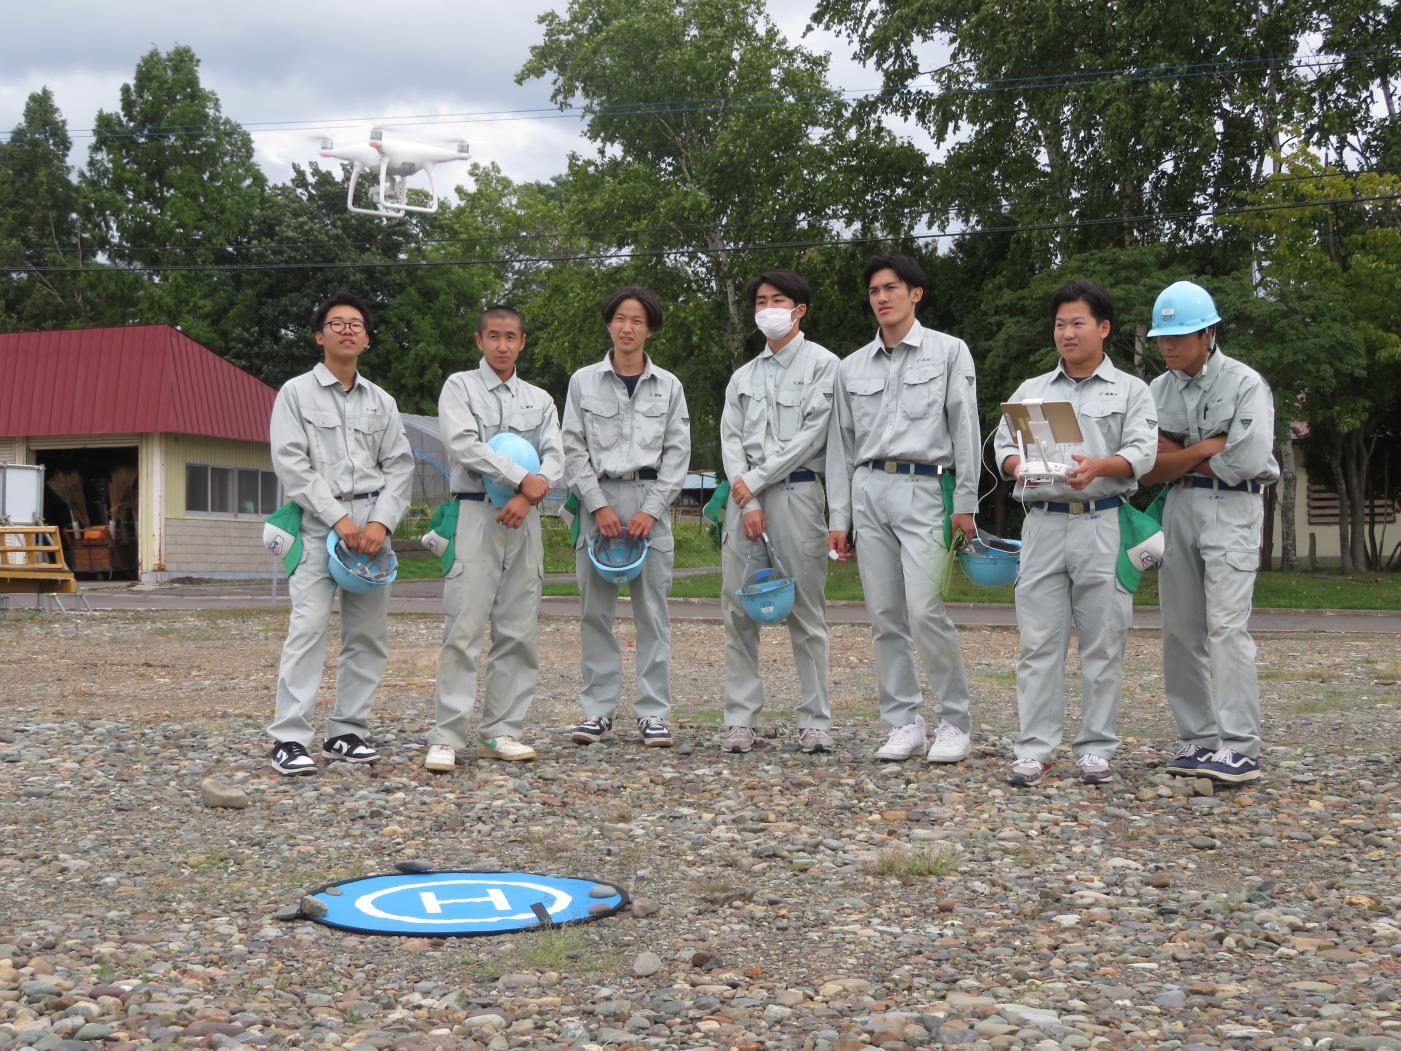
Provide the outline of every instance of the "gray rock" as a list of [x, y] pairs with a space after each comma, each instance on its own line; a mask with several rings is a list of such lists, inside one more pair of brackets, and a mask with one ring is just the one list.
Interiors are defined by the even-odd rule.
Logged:
[[213, 777], [202, 779], [200, 786], [201, 800], [204, 806], [212, 808], [245, 809], [250, 805], [247, 794], [237, 787], [228, 785]]
[[662, 967], [662, 961], [659, 955], [650, 951], [645, 951], [638, 954], [634, 961], [632, 970], [634, 975], [640, 977], [649, 977], [658, 973]]

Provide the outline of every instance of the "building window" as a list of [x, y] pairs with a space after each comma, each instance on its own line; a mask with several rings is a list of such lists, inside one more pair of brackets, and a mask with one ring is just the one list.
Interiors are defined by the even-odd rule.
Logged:
[[188, 513], [217, 515], [229, 517], [264, 517], [275, 511], [280, 502], [280, 489], [275, 473], [267, 471], [196, 464], [186, 464], [186, 509]]

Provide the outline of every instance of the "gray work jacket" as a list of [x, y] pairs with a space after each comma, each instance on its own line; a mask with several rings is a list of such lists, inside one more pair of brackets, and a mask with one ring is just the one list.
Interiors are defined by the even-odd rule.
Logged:
[[347, 391], [323, 362], [310, 371], [285, 382], [275, 401], [270, 422], [270, 443], [274, 469], [286, 495], [330, 527], [348, 512], [341, 501], [354, 495], [379, 491], [367, 520], [380, 522], [391, 533], [409, 507], [414, 458], [393, 397], [357, 373], [353, 386]]
[[552, 487], [560, 482], [564, 473], [563, 448], [557, 410], [548, 392], [521, 379], [517, 371], [508, 380], [501, 380], [484, 358], [477, 369], [455, 373], [445, 381], [439, 401], [440, 434], [451, 459], [451, 487], [453, 492], [483, 492], [483, 474], [515, 491], [527, 474], [525, 469], [488, 446], [488, 440], [503, 432], [517, 433], [531, 444], [541, 458], [538, 474]]

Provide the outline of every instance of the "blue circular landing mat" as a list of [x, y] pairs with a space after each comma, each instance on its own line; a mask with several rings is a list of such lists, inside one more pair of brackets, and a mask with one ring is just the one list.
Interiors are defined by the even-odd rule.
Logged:
[[629, 900], [626, 892], [611, 884], [587, 879], [522, 872], [452, 872], [400, 873], [364, 877], [331, 884], [311, 896], [326, 907], [326, 916], [312, 917], [316, 922], [338, 929], [368, 934], [438, 937], [496, 935], [589, 921], [616, 914]]

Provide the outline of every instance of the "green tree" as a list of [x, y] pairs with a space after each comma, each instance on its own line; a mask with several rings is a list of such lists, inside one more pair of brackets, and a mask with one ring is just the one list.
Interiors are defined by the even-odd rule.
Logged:
[[921, 154], [881, 130], [854, 137], [844, 101], [827, 85], [827, 59], [787, 42], [755, 0], [572, 0], [565, 12], [542, 15], [543, 35], [517, 79], [549, 78], [554, 101], [563, 109], [582, 102], [594, 156], [570, 156], [561, 221], [599, 248], [634, 254], [634, 259], [604, 268], [605, 280], [568, 269], [582, 295], [567, 296], [571, 329], [560, 334], [603, 351], [601, 322], [586, 321], [585, 301], [606, 284], [630, 279], [651, 285], [674, 304], [655, 347], [659, 362], [682, 375], [697, 430], [697, 463], [715, 462], [715, 427], [726, 378], [745, 357], [752, 325], [742, 293], [744, 278], [766, 266], [793, 264], [794, 250], [760, 251], [749, 246], [829, 238], [839, 229], [881, 235], [904, 233], [926, 166]]
[[[1297, 111], [1300, 85], [1289, 64], [1307, 19], [1307, 0], [1276, 0], [1267, 4], [1237, 0], [1195, 0], [1184, 5], [1074, 3], [1064, 0], [896, 0], [873, 7], [862, 0], [818, 0], [813, 20], [852, 39], [858, 57], [883, 71], [884, 91], [860, 107], [871, 121], [890, 113], [919, 122], [948, 153], [936, 167], [928, 198], [930, 222], [992, 226], [1007, 217], [1025, 228], [1017, 237], [1016, 251], [1045, 263], [1086, 250], [1199, 239], [1205, 231], [1179, 221], [1126, 221], [1137, 217], [1190, 212], [1226, 203], [1251, 185], [1272, 133]], [[922, 69], [920, 55], [931, 44], [948, 45], [950, 61], [935, 70]]]
[[1237, 302], [1242, 315], [1259, 317], [1270, 338], [1259, 341], [1262, 370], [1275, 386], [1277, 399], [1296, 408], [1297, 417], [1310, 426], [1310, 443], [1323, 449], [1340, 499], [1340, 543], [1345, 571], [1379, 567], [1381, 558], [1375, 527], [1366, 522], [1376, 455], [1391, 459], [1393, 442], [1385, 441], [1387, 421], [1394, 420], [1401, 382], [1401, 306], [1394, 291], [1401, 286], [1401, 229], [1398, 225], [1396, 199], [1401, 196], [1401, 177], [1379, 173], [1352, 174], [1328, 167], [1308, 152], [1298, 149], [1285, 157], [1284, 171], [1250, 197], [1265, 209], [1222, 220], [1246, 230], [1262, 245], [1259, 278], [1252, 295]]
[[0, 147], [0, 183], [7, 197], [0, 213], [0, 267], [12, 268], [0, 273], [0, 314], [7, 328], [44, 329], [93, 323], [102, 321], [100, 274], [85, 280], [80, 275], [44, 272], [33, 268], [95, 265], [79, 216], [79, 195], [68, 160], [72, 140], [51, 91], [46, 87], [28, 96], [22, 121]]
[[231, 304], [237, 300], [232, 281], [224, 274], [202, 270], [160, 270], [171, 265], [195, 266], [233, 262], [263, 202], [266, 179], [254, 161], [252, 139], [237, 123], [222, 115], [217, 95], [200, 84], [198, 59], [192, 49], [180, 45], [165, 54], [154, 48], [140, 59], [132, 81], [121, 86], [119, 112], [99, 111], [95, 121], [95, 136], [81, 181], [85, 207], [101, 251], [118, 267], [149, 272], [133, 299], [129, 321], [177, 323], [194, 338], [218, 348]]

